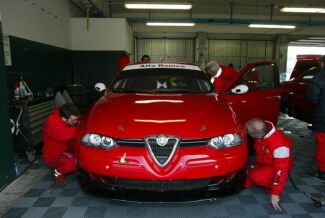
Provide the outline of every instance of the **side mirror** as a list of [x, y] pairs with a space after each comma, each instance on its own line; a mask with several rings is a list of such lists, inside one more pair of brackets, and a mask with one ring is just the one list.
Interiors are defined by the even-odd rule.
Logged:
[[101, 83], [96, 83], [95, 86], [95, 90], [99, 92], [104, 92], [102, 91], [106, 90], [106, 88], [105, 84]]
[[231, 89], [231, 92], [235, 94], [243, 94], [247, 92], [248, 92], [249, 89], [247, 85], [241, 84], [243, 85], [239, 85]]

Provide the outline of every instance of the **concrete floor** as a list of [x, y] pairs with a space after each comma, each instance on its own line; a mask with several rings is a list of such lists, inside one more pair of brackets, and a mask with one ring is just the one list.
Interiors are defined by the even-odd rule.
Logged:
[[[269, 197], [263, 189], [255, 186], [236, 195], [216, 199], [197, 202], [165, 203], [145, 203], [118, 201], [101, 197], [95, 197], [82, 192], [74, 175], [68, 176], [69, 184], [63, 188], [56, 186], [53, 182], [51, 171], [42, 164], [42, 160], [33, 164], [24, 174], [4, 190], [0, 194], [0, 217], [89, 217], [112, 217], [116, 218], [125, 217], [135, 217], [142, 218], [153, 217], [157, 218], [166, 217], [180, 218], [185, 217], [262, 217], [325, 217], [325, 208], [315, 208], [313, 202], [303, 194], [295, 190], [289, 182], [281, 196], [281, 205], [284, 211], [278, 212], [273, 210], [269, 203]], [[306, 174], [313, 171], [315, 167], [315, 144], [312, 133], [307, 127], [307, 123], [292, 119], [282, 115], [278, 123], [278, 128], [282, 129], [294, 142], [293, 150], [294, 166], [292, 175], [299, 188], [309, 192], [317, 196], [325, 196], [325, 184], [310, 177]]]

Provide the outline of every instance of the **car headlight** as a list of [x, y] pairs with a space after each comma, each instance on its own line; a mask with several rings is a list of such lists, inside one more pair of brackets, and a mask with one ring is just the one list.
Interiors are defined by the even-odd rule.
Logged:
[[113, 138], [100, 135], [96, 134], [90, 134], [88, 133], [83, 136], [81, 140], [81, 144], [88, 146], [95, 147], [95, 148], [99, 148], [108, 149], [112, 147], [117, 144]]
[[232, 134], [228, 134], [221, 136], [214, 137], [209, 140], [208, 143], [211, 146], [216, 149], [220, 149], [233, 147], [238, 145], [242, 143], [241, 137], [237, 134], [236, 133]]

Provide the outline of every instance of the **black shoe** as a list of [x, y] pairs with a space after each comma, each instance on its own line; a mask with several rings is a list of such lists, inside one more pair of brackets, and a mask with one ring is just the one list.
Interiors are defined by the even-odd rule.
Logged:
[[309, 174], [311, 175], [310, 176], [322, 182], [325, 182], [325, 172], [318, 171], [314, 173]]

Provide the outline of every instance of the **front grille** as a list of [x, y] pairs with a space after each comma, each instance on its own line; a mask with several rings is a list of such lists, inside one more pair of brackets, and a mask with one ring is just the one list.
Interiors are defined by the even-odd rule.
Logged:
[[[192, 147], [203, 146], [207, 145], [208, 141], [208, 139], [207, 138], [203, 138], [201, 139], [181, 139], [180, 144], [179, 142], [179, 147]], [[135, 147], [144, 148], [145, 146], [144, 140], [142, 139], [117, 139], [117, 144], [120, 146], [131, 147]]]
[[207, 138], [204, 138], [200, 139], [181, 139], [180, 146], [181, 147], [188, 147], [203, 146], [208, 144], [208, 140], [210, 139]]
[[134, 138], [136, 139], [117, 139], [117, 143], [119, 146], [134, 147], [145, 147], [145, 143], [144, 143], [143, 139], [138, 139]]
[[160, 147], [155, 139], [148, 139], [148, 144], [150, 147], [155, 159], [162, 165], [165, 164], [171, 155], [177, 142], [177, 140], [175, 139], [169, 139], [166, 145]]
[[207, 188], [210, 183], [211, 183], [212, 179], [212, 178], [199, 179], [193, 180], [182, 180], [162, 181], [140, 180], [135, 180], [120, 178], [111, 178], [113, 182], [113, 184], [124, 188], [131, 189], [141, 190], [152, 191], [170, 191], [191, 190], [196, 189]]

